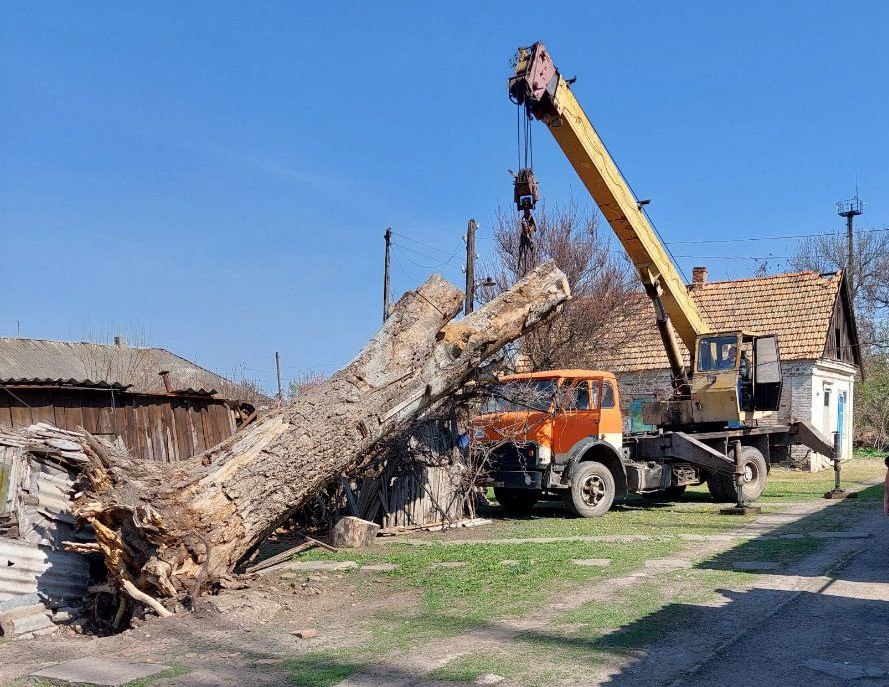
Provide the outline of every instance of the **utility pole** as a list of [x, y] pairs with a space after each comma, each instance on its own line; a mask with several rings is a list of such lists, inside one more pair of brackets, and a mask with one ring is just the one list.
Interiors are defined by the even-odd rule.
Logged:
[[384, 280], [383, 303], [383, 321], [385, 322], [389, 315], [390, 295], [390, 253], [392, 230], [389, 226], [384, 234], [385, 242], [385, 257]]
[[467, 315], [473, 311], [474, 305], [474, 296], [475, 284], [474, 273], [475, 251], [475, 234], [477, 226], [475, 219], [470, 219], [468, 223], [466, 238], [466, 261], [465, 272], [466, 278], [464, 314]]
[[281, 376], [280, 359], [279, 352], [275, 352], [276, 372], [277, 377], [278, 399], [283, 401], [283, 396]]
[[847, 259], [847, 275], [849, 283], [853, 290], [857, 288], [858, 284], [858, 280], [855, 271], [854, 236], [854, 217], [863, 214], [863, 203], [856, 194], [854, 198], [846, 201], [837, 202], [837, 209], [838, 215], [846, 219], [847, 227], [848, 254]]

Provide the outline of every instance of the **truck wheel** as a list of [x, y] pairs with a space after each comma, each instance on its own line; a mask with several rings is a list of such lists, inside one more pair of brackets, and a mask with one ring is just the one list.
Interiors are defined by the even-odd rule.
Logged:
[[[764, 458], [759, 450], [751, 446], [742, 446], [742, 458], [745, 468], [745, 482], [742, 491], [745, 501], [750, 502], [756, 501], [762, 494], [765, 488], [767, 477], [767, 466]], [[738, 499], [733, 475], [712, 474], [707, 481], [709, 491], [718, 502], [735, 503]]]
[[497, 501], [500, 505], [507, 513], [516, 514], [526, 514], [533, 508], [539, 497], [538, 492], [534, 490], [518, 489], [513, 489], [501, 487], [494, 487], [494, 494]]
[[655, 502], [667, 502], [680, 500], [686, 490], [686, 485], [672, 485], [665, 490], [654, 492], [650, 492], [642, 494], [643, 499]]
[[563, 497], [566, 507], [575, 515], [587, 518], [601, 516], [608, 512], [615, 498], [616, 490], [614, 478], [609, 469], [601, 463], [593, 461], [579, 463], [572, 476], [570, 489]]
[[725, 490], [725, 484], [721, 475], [714, 473], [707, 478], [707, 486], [710, 493], [716, 502], [725, 503], [729, 502], [734, 503], [738, 500], [734, 494], [734, 488], [732, 488], [732, 495], [728, 495]]

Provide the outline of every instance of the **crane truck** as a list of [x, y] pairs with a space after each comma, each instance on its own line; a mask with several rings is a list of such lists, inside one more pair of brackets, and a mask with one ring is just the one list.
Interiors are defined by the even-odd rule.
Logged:
[[[608, 371], [556, 370], [506, 376], [492, 391], [489, 409], [473, 422], [473, 445], [487, 454], [496, 497], [507, 510], [524, 511], [544, 496], [561, 496], [571, 511], [586, 517], [602, 515], [630, 493], [675, 498], [689, 485], [706, 484], [717, 501], [754, 502], [763, 492], [771, 462], [783, 458], [796, 442], [833, 459], [836, 452], [833, 443], [805, 421], [787, 423], [761, 422], [778, 409], [783, 381], [778, 338], [774, 333], [746, 331], [742, 321], [729, 331], [712, 331], [635, 196], [581, 106], [544, 45], [539, 42], [517, 51], [514, 74], [508, 81], [509, 98], [524, 111], [527, 123], [538, 120], [546, 126], [582, 181], [628, 255], [653, 306], [655, 321], [671, 370], [673, 395], [643, 404], [644, 421], [657, 431], [623, 433], [617, 379]], [[522, 237], [529, 242], [535, 227], [532, 214], [539, 192], [532, 168], [526, 165], [515, 175], [514, 192], [517, 209], [522, 212]], [[686, 364], [676, 336], [689, 352], [690, 362]]]

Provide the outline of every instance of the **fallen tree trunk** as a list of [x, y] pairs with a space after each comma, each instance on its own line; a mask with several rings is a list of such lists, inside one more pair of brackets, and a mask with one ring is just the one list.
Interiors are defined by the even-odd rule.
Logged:
[[566, 278], [551, 262], [536, 269], [510, 290], [459, 321], [450, 322], [461, 310], [462, 293], [437, 275], [399, 300], [381, 330], [349, 365], [290, 406], [263, 417], [215, 448], [179, 464], [135, 462], [125, 453], [89, 436], [85, 449], [93, 462], [87, 473], [89, 485], [75, 503], [75, 513], [93, 525], [110, 575], [121, 583], [126, 581], [152, 596], [197, 595], [202, 587], [217, 584], [269, 533], [309, 499], [325, 482], [346, 470], [384, 436], [413, 420], [432, 404], [460, 387], [483, 361], [551, 315], [570, 295]]

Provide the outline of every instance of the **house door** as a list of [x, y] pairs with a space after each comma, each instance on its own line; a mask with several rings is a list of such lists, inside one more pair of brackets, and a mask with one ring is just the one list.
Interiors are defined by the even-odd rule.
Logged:
[[838, 393], [837, 424], [837, 428], [840, 451], [840, 457], [842, 457], [844, 444], [844, 410], [846, 398], [846, 392]]

